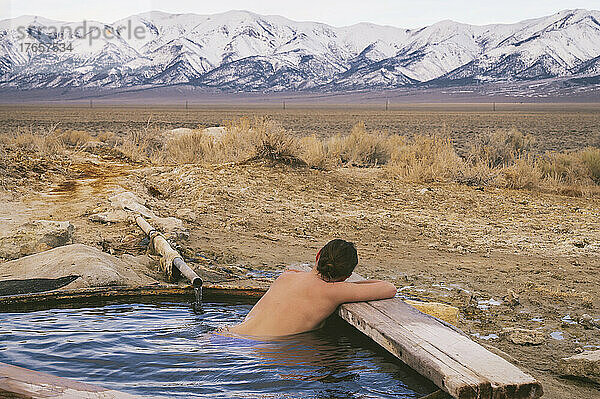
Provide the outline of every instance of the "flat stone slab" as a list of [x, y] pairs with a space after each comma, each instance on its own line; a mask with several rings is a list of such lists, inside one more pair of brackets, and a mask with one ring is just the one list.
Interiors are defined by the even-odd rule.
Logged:
[[95, 248], [81, 244], [73, 244], [60, 247], [0, 264], [0, 279], [5, 280], [46, 279], [57, 279], [62, 277], [75, 275], [80, 277], [64, 287], [65, 289], [110, 286], [141, 286], [156, 283], [155, 279], [147, 275], [150, 271], [141, 264], [127, 264], [118, 258], [103, 252]]
[[453, 325], [456, 326], [458, 325], [459, 313], [459, 309], [453, 306], [441, 303], [435, 302], [423, 302], [411, 300], [405, 300], [405, 302], [416, 308], [420, 311], [435, 317]]
[[546, 338], [545, 333], [539, 330], [534, 330], [519, 328], [504, 328], [500, 334], [510, 342], [517, 345], [540, 345], [544, 343]]
[[54, 279], [43, 278], [8, 280], [0, 280], [0, 296], [15, 295], [50, 291], [58, 289], [67, 285], [80, 277], [76, 275], [71, 276], [67, 276]]
[[566, 358], [561, 359], [558, 366], [558, 371], [563, 375], [571, 376], [590, 380], [600, 384], [600, 350], [588, 351]]
[[15, 229], [7, 228], [0, 234], [0, 258], [9, 259], [14, 259], [50, 249], [60, 246], [72, 243], [74, 227], [70, 222], [66, 221], [38, 220], [23, 224]]

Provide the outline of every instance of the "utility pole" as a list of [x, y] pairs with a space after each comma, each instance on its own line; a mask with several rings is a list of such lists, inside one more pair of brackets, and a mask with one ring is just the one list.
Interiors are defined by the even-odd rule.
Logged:
[[186, 100], [185, 103], [185, 108], [187, 111], [188, 107], [188, 100]]
[[286, 103], [287, 102], [283, 101], [283, 110], [286, 110]]
[[493, 102], [493, 112], [497, 111], [496, 110], [496, 104], [497, 103]]
[[91, 98], [89, 101], [89, 108], [93, 108], [93, 104]]
[[389, 99], [386, 99], [386, 101], [385, 110], [388, 111], [389, 109]]

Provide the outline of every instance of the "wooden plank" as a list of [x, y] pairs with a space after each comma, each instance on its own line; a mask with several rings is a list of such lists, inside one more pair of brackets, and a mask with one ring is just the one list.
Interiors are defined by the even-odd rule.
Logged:
[[369, 304], [374, 308], [386, 313], [399, 324], [409, 331], [423, 338], [433, 346], [445, 352], [450, 357], [478, 375], [490, 381], [494, 397], [519, 398], [527, 398], [541, 396], [541, 390], [539, 395], [534, 392], [541, 388], [535, 379], [501, 357], [492, 353], [467, 337], [453, 331], [449, 333], [447, 329], [439, 328], [440, 324], [436, 319], [429, 317], [423, 317], [421, 312], [397, 298], [387, 300], [377, 301]]
[[[338, 309], [339, 316], [372, 339], [412, 368], [429, 379], [446, 392], [456, 398], [498, 399], [507, 398], [539, 398], [543, 393], [541, 385], [531, 376], [525, 373], [504, 359], [492, 353], [466, 336], [458, 330], [431, 316], [425, 314], [396, 297], [388, 300], [342, 304]], [[348, 281], [364, 280], [361, 276], [354, 273]], [[294, 267], [305, 272], [311, 269], [307, 266]]]
[[68, 398], [109, 399], [116, 398], [133, 399], [142, 397], [109, 389], [95, 385], [80, 382], [73, 380], [31, 370], [3, 363], [0, 362], [0, 397], [48, 398]]
[[474, 373], [467, 368], [448, 357], [444, 352], [434, 347], [420, 337], [405, 330], [394, 320], [387, 315], [373, 308], [367, 303], [349, 303], [341, 306], [338, 310], [340, 317], [348, 322], [412, 368], [429, 379], [439, 387], [457, 398], [465, 399], [486, 398], [491, 397], [491, 384]]
[[[97, 287], [50, 291], [46, 292], [0, 296], [0, 311], [9, 311], [19, 306], [25, 306], [31, 304], [40, 306], [46, 303], [85, 303], [85, 301], [122, 299], [140, 297], [189, 296], [195, 294], [191, 285], [184, 286], [170, 285], [151, 285], [153, 286], [129, 287]], [[219, 284], [204, 284], [203, 293], [205, 298], [219, 297], [223, 296], [249, 298], [260, 298], [268, 288], [261, 286], [238, 285], [234, 282]]]

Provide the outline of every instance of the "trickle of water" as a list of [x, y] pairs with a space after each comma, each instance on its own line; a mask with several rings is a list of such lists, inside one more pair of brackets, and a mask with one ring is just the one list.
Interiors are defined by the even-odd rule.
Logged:
[[195, 301], [193, 305], [194, 309], [194, 310], [198, 311], [202, 310], [202, 286], [198, 286], [200, 287], [194, 287], [195, 297]]

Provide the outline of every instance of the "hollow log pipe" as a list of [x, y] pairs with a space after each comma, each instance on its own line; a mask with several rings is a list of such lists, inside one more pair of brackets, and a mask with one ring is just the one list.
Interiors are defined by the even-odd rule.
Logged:
[[[202, 287], [203, 281], [185, 262], [180, 256], [173, 259], [173, 266], [177, 268], [191, 283], [195, 287]], [[135, 220], [138, 226], [143, 230], [145, 234], [149, 236], [151, 232], [156, 231], [142, 216], [138, 215]], [[168, 248], [172, 250], [172, 248], [165, 238], [161, 235], [156, 235], [152, 239], [157, 241], [159, 245], [154, 244], [155, 248]], [[159, 255], [164, 256], [162, 253]]]

